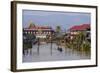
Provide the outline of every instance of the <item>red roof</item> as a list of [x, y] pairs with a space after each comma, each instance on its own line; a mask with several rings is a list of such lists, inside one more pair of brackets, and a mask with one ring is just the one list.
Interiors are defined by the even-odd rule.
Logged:
[[51, 27], [47, 26], [33, 26], [31, 27], [27, 28], [29, 29], [53, 29]]
[[90, 24], [81, 24], [83, 25], [78, 25], [74, 26], [69, 29], [71, 31], [76, 31], [85, 30], [90, 28]]
[[47, 32], [47, 30], [51, 31], [55, 31], [49, 26], [30, 26], [27, 28], [24, 29], [27, 30], [46, 30]]

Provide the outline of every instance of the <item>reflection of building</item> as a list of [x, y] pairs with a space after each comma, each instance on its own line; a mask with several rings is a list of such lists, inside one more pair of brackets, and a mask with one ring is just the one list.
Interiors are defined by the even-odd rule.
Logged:
[[33, 25], [33, 26], [26, 28], [23, 29], [23, 32], [26, 34], [33, 34], [37, 37], [35, 38], [45, 38], [49, 36], [49, 37], [54, 34], [54, 31], [51, 27], [47, 26], [37, 26]]
[[69, 33], [70, 39], [71, 39], [75, 38], [73, 37], [79, 34], [80, 32], [84, 32], [86, 36], [86, 39], [90, 41], [90, 37], [91, 39], [90, 34], [90, 24], [81, 24], [83, 25], [78, 25], [74, 26], [69, 29]]

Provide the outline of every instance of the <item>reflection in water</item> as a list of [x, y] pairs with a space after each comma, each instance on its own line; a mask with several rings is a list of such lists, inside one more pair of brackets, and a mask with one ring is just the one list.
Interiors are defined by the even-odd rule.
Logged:
[[41, 48], [38, 48], [38, 43], [37, 45], [33, 45], [33, 47], [31, 51], [31, 54], [25, 55], [23, 55], [23, 62], [32, 62], [47, 61], [53, 61], [68, 60], [75, 60], [86, 59], [90, 59], [90, 51], [82, 50], [78, 50], [74, 49], [66, 48], [63, 46], [58, 46], [54, 43], [52, 44], [52, 48], [50, 48], [51, 44], [50, 43], [46, 44], [48, 43], [43, 43], [45, 44], [41, 44], [39, 47]]

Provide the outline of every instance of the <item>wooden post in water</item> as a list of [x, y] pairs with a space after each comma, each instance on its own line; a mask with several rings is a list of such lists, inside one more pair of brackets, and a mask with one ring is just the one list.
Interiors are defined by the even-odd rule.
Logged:
[[51, 36], [51, 48], [50, 46], [51, 52], [51, 57], [52, 55], [52, 33]]
[[52, 54], [52, 39], [51, 41], [51, 56]]
[[37, 50], [38, 56], [39, 54], [40, 42], [39, 37], [38, 39], [38, 46]]

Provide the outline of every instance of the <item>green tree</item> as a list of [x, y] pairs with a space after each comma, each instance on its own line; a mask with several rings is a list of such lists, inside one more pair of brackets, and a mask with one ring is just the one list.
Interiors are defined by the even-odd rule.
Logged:
[[90, 43], [86, 40], [86, 32], [85, 31], [83, 32], [79, 32], [79, 34], [75, 37], [74, 42], [76, 46], [73, 47], [76, 47], [78, 49], [83, 50], [88, 49], [89, 51], [90, 47]]
[[60, 26], [56, 26], [56, 32], [59, 33], [60, 33], [61, 29], [61, 27]]

